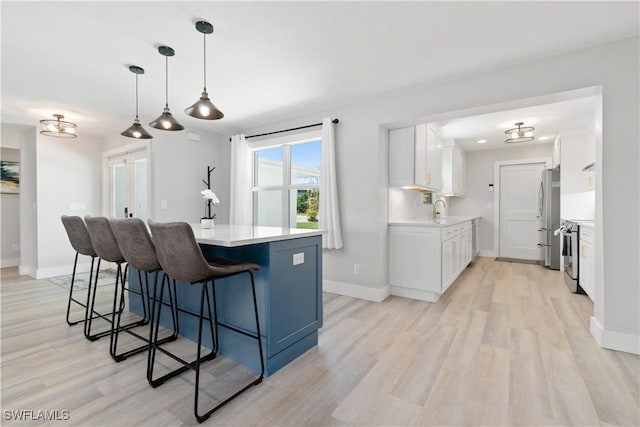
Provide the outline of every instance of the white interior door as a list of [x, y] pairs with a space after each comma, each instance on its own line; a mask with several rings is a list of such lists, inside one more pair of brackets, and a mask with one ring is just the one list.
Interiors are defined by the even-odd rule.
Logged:
[[107, 166], [108, 168], [109, 216], [113, 218], [127, 218], [136, 217], [140, 218], [145, 222], [148, 217], [148, 196], [147, 171], [148, 163], [146, 150], [129, 153], [119, 154], [108, 158]]
[[499, 207], [499, 257], [528, 260], [541, 260], [543, 255], [541, 248], [537, 246], [538, 240], [538, 230], [540, 223], [538, 199], [538, 190], [540, 185], [541, 173], [546, 167], [545, 162], [535, 163], [504, 165], [500, 166], [499, 176], [500, 182]]

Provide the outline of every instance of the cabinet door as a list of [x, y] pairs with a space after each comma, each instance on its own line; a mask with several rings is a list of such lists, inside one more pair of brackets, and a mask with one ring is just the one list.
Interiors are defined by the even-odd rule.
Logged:
[[416, 125], [415, 134], [415, 160], [414, 169], [415, 173], [414, 180], [415, 184], [421, 187], [430, 187], [430, 178], [427, 173], [427, 138], [426, 129], [427, 125], [421, 124], [423, 125]]
[[441, 288], [443, 292], [448, 288], [452, 281], [453, 273], [454, 272], [453, 267], [454, 252], [453, 248], [454, 246], [453, 242], [454, 238], [446, 241], [442, 242], [442, 281]]
[[454, 146], [444, 146], [442, 153], [442, 188], [441, 193], [445, 195], [454, 195], [454, 157]]
[[427, 124], [426, 137], [426, 187], [434, 191], [441, 191], [442, 187], [442, 150], [443, 148], [442, 139], [439, 133], [431, 126]]
[[580, 247], [579, 272], [579, 281], [582, 288], [589, 296], [592, 300], [594, 291], [593, 286], [593, 273], [595, 272], [593, 260], [593, 245], [581, 242]]
[[465, 196], [465, 180], [466, 158], [466, 152], [459, 147], [455, 147], [454, 150], [453, 173], [453, 191], [456, 195], [461, 196]]

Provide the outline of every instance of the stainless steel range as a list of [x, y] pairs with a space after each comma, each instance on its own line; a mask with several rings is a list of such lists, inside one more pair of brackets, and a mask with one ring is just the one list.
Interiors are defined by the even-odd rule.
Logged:
[[563, 220], [558, 231], [559, 231], [562, 236], [562, 256], [564, 261], [565, 275], [565, 282], [571, 292], [582, 294], [586, 294], [579, 284], [579, 229], [579, 223], [567, 220]]

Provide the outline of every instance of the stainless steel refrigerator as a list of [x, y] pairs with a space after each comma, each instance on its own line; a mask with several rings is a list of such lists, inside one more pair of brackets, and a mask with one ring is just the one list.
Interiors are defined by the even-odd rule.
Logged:
[[551, 269], [560, 270], [560, 238], [554, 235], [554, 231], [560, 228], [560, 169], [558, 167], [554, 169], [547, 169], [542, 172], [540, 185], [538, 195], [538, 206], [540, 222], [539, 235], [540, 242], [537, 245], [543, 248], [544, 256], [544, 265]]

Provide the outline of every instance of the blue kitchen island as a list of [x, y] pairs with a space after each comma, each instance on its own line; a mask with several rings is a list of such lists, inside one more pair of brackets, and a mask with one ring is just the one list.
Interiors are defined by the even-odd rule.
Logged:
[[[318, 344], [318, 331], [323, 321], [322, 292], [322, 234], [319, 230], [291, 229], [270, 227], [217, 225], [211, 229], [202, 229], [195, 223], [192, 228], [205, 257], [215, 257], [258, 264], [261, 270], [254, 272], [264, 356], [265, 374], [270, 375]], [[216, 281], [218, 320], [255, 334], [255, 326], [249, 274], [243, 274]], [[255, 371], [261, 370], [255, 340], [223, 328], [219, 328], [219, 353]], [[200, 297], [200, 287], [184, 283], [177, 283], [178, 307], [195, 312], [199, 311]], [[198, 320], [187, 313], [179, 312], [179, 334], [192, 340], [197, 341]], [[130, 293], [129, 310], [137, 314], [142, 314], [142, 306], [138, 296]], [[170, 309], [165, 307], [159, 324], [167, 328], [172, 328]], [[130, 288], [139, 289], [138, 271], [131, 267], [129, 274]], [[211, 342], [205, 328], [204, 337], [205, 345], [211, 348]], [[150, 275], [150, 288], [155, 281], [155, 275]], [[164, 301], [168, 303], [168, 296], [165, 289]]]

